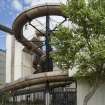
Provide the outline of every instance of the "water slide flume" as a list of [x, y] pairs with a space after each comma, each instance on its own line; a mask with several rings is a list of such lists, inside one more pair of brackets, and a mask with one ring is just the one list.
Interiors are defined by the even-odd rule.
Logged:
[[[26, 23], [31, 21], [36, 18], [50, 15], [53, 16], [61, 16], [65, 18], [64, 14], [63, 13], [59, 4], [44, 4], [46, 5], [41, 5], [30, 9], [25, 11], [18, 16], [15, 20], [12, 27], [12, 30], [5, 27], [1, 27], [0, 29], [5, 30], [3, 31], [8, 32], [14, 35], [17, 41], [19, 41], [22, 45], [28, 49], [28, 51], [32, 52], [36, 54], [41, 58], [45, 55], [45, 52], [41, 49], [40, 48], [37, 43], [31, 42], [27, 39], [25, 37], [23, 34], [23, 28]], [[12, 91], [12, 90], [14, 91], [20, 89], [22, 89], [26, 87], [33, 86], [33, 85], [37, 87], [37, 90], [40, 86], [41, 85], [45, 85], [48, 81], [50, 86], [59, 86], [69, 82], [71, 82], [72, 84], [73, 78], [69, 77], [67, 71], [66, 73], [61, 71], [54, 71], [52, 72], [46, 72], [42, 73], [34, 74], [33, 75], [28, 77], [22, 78], [9, 84], [5, 84], [5, 85], [0, 87], [0, 91], [1, 93], [7, 91]], [[37, 40], [37, 37], [34, 39]], [[42, 87], [43, 89], [43, 86]]]
[[[33, 8], [27, 10], [20, 14], [15, 20], [13, 24], [12, 29], [16, 38], [19, 42], [23, 44], [23, 46], [25, 46], [28, 50], [29, 51], [34, 53], [39, 56], [40, 62], [42, 61], [43, 63], [43, 59], [47, 58], [46, 57], [46, 54], [38, 45], [34, 43], [29, 41], [25, 36], [24, 34], [23, 36], [23, 28], [26, 23], [31, 23], [32, 20], [40, 17], [47, 16], [60, 16], [65, 18], [65, 17], [61, 9], [61, 6], [58, 4], [43, 4], [45, 5], [40, 5]], [[35, 59], [32, 61], [35, 62], [37, 60]], [[36, 65], [32, 65], [35, 67], [36, 67], [37, 63]], [[32, 63], [34, 64], [36, 63]], [[37, 37], [36, 38], [37, 40]]]
[[50, 15], [59, 16], [63, 16], [64, 18], [64, 16], [61, 9], [60, 5], [56, 5], [44, 4], [46, 5], [41, 5], [30, 9], [25, 11], [19, 15], [16, 19], [13, 24], [13, 28], [12, 26], [14, 33], [14, 34], [17, 40], [25, 46], [31, 51], [32, 51], [41, 56], [45, 53], [40, 49], [38, 49], [38, 46], [33, 44], [34, 43], [29, 42], [28, 39], [25, 38], [23, 34], [23, 30], [22, 32], [23, 27], [26, 23], [31, 21], [36, 18], [45, 16]]

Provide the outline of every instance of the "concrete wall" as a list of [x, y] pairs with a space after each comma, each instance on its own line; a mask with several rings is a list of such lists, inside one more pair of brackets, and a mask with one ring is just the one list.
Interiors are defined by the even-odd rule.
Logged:
[[9, 35], [7, 35], [6, 42], [6, 51], [7, 49], [6, 57], [7, 61], [6, 62], [6, 82], [8, 83], [12, 81], [16, 80], [22, 77], [32, 74], [33, 70], [34, 72], [32, 65], [32, 55], [28, 54], [29, 53], [23, 52], [24, 45], [23, 47], [19, 42], [17, 42], [13, 36]]
[[33, 71], [32, 62], [32, 55], [27, 53], [23, 51], [24, 46], [22, 46], [19, 42], [15, 41], [15, 58], [14, 73], [14, 80], [16, 80], [22, 77], [28, 76], [28, 75], [32, 74], [34, 70]]
[[6, 81], [7, 83], [11, 82], [13, 78], [12, 78], [14, 74], [13, 72], [14, 68], [14, 55], [13, 57], [14, 51], [14, 46], [15, 48], [14, 39], [15, 41], [14, 37], [8, 34], [6, 36]]
[[22, 60], [23, 58], [22, 63], [22, 77], [23, 77], [33, 74], [34, 70], [34, 68], [32, 66], [33, 62], [32, 64], [32, 55], [29, 54], [25, 52], [22, 52]]
[[14, 80], [16, 80], [22, 77], [22, 51], [23, 47], [20, 43], [15, 40], [15, 48], [14, 57], [15, 55], [14, 60]]
[[[83, 105], [83, 101], [85, 96], [89, 91], [90, 87], [87, 82], [86, 84], [86, 81], [78, 81], [77, 84], [77, 105]], [[105, 105], [105, 84], [104, 84], [99, 88], [98, 88], [96, 92], [93, 97], [92, 97], [88, 103], [88, 105]]]
[[[91, 87], [90, 86], [87, 82], [82, 80], [82, 81], [77, 80], [77, 105], [83, 105], [83, 101], [85, 96], [89, 91]], [[101, 88], [98, 88], [96, 92], [90, 100], [89, 99], [88, 105], [105, 105], [105, 84], [104, 84], [99, 87]], [[70, 78], [71, 77], [78, 71], [75, 69], [73, 70], [69, 70], [68, 75], [69, 73]]]

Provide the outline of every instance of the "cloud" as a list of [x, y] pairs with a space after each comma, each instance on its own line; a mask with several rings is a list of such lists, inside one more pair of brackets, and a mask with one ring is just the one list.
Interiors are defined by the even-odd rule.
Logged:
[[36, 4], [42, 0], [22, 0], [24, 1], [24, 4], [29, 5], [30, 8], [34, 2], [35, 5]]
[[25, 5], [29, 5], [28, 6], [24, 8], [29, 8], [40, 4], [51, 3], [49, 4], [54, 3], [52, 4], [60, 3], [64, 3], [65, 4], [67, 0], [23, 0]]
[[24, 0], [24, 3], [27, 4], [31, 4], [33, 0]]
[[19, 0], [13, 0], [12, 5], [15, 10], [20, 11], [24, 8], [23, 7], [20, 1], [19, 3]]
[[67, 0], [32, 0], [31, 5], [32, 6], [34, 6], [38, 4], [53, 3], [56, 3], [54, 4], [59, 3], [64, 3], [65, 4]]
[[5, 3], [5, 1], [1, 0], [0, 1], [0, 9], [4, 7]]
[[40, 4], [40, 2], [43, 0], [32, 0], [31, 6], [34, 6]]

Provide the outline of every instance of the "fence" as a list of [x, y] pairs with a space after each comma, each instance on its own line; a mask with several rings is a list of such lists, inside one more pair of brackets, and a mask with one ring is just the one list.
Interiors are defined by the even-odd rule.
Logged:
[[17, 93], [12, 95], [12, 96], [8, 94], [5, 94], [1, 96], [0, 100], [1, 104], [0, 105], [76, 105], [76, 87], [72, 88], [69, 86], [62, 86], [64, 87], [49, 88], [45, 88], [41, 90], [35, 91], [37, 90], [33, 91], [29, 90], [31, 89], [26, 90], [28, 91], [24, 93], [25, 92], [21, 93], [23, 92], [19, 93], [21, 94]]

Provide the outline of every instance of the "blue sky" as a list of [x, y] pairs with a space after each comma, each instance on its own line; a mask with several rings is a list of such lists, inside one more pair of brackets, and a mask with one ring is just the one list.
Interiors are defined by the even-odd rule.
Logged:
[[[21, 11], [22, 13], [22, 10], [26, 7], [31, 5], [30, 2], [31, 4], [31, 0], [25, 0], [27, 1], [23, 0], [0, 0], [0, 24], [1, 24], [5, 25], [11, 28], [12, 26], [12, 24], [14, 20], [18, 13], [19, 14]], [[6, 41], [5, 43], [6, 37], [5, 38], [6, 35], [7, 34], [1, 31], [0, 32], [0, 49], [6, 49], [5, 44], [6, 46]]]
[[[12, 26], [12, 24], [15, 19], [17, 15], [23, 11], [25, 10], [23, 9], [30, 8], [32, 6], [43, 3], [50, 2], [51, 4], [51, 2], [55, 3], [58, 2], [56, 3], [60, 2], [64, 2], [66, 0], [0, 0], [0, 24], [2, 24], [11, 28]], [[4, 49], [5, 51], [6, 47], [6, 33], [5, 33], [1, 31], [0, 32], [0, 49]]]

